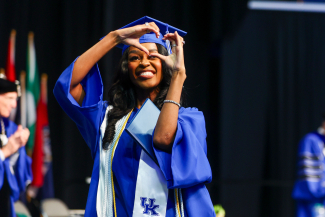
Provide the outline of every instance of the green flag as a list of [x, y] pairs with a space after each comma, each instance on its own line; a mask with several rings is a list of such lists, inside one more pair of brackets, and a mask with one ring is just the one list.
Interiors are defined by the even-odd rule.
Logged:
[[27, 127], [28, 127], [30, 131], [30, 135], [26, 148], [28, 155], [31, 156], [33, 149], [35, 138], [36, 113], [36, 106], [39, 99], [40, 91], [39, 75], [37, 65], [35, 48], [34, 41], [34, 35], [31, 31], [28, 36], [27, 60], [26, 93], [26, 109]]

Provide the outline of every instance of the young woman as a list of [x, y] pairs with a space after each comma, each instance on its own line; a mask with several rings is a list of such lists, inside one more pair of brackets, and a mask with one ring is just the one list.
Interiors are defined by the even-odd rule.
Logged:
[[[194, 108], [186, 108], [180, 107], [183, 84], [186, 78], [183, 50], [184, 41], [175, 28], [148, 17], [144, 17], [118, 30], [111, 32], [100, 41], [75, 60], [61, 75], [54, 89], [54, 93], [59, 103], [66, 112], [76, 123], [83, 137], [91, 150], [94, 161], [94, 165], [88, 198], [85, 216], [206, 216], [215, 216], [211, 200], [205, 184], [211, 181], [212, 177], [210, 166], [206, 156], [206, 134], [203, 114]], [[125, 126], [132, 118], [148, 97], [161, 110], [153, 135], [153, 148], [160, 167], [150, 164], [147, 160], [140, 147], [124, 130]], [[100, 74], [96, 63], [108, 52], [114, 47], [123, 44], [123, 55], [113, 84], [109, 92], [108, 101], [103, 101], [103, 89]], [[172, 29], [173, 33], [159, 34]], [[168, 55], [168, 50], [171, 46], [172, 54]]]

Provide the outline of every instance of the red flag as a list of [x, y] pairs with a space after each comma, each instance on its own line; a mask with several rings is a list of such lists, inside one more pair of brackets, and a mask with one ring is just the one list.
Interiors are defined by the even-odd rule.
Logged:
[[47, 75], [42, 74], [41, 83], [41, 96], [37, 106], [37, 117], [36, 121], [35, 140], [32, 157], [32, 167], [33, 177], [32, 186], [38, 187], [42, 187], [44, 180], [44, 176], [47, 172], [49, 168], [49, 164], [52, 159], [51, 154], [49, 134], [48, 112], [47, 111]]
[[6, 69], [6, 74], [7, 80], [14, 82], [16, 80], [15, 63], [15, 47], [16, 35], [16, 31], [14, 30], [12, 30], [10, 36], [8, 46], [7, 60]]

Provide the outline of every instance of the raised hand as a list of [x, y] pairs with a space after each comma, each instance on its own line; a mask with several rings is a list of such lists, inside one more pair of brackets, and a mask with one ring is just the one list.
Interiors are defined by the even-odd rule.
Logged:
[[29, 130], [27, 128], [23, 129], [21, 125], [19, 125], [17, 130], [14, 134], [9, 137], [8, 142], [5, 146], [1, 149], [3, 153], [6, 158], [18, 151], [18, 149], [26, 145], [28, 138], [30, 134]]
[[[151, 56], [155, 56], [161, 59], [166, 65], [173, 72], [169, 88], [165, 99], [176, 102], [176, 103], [180, 103], [180, 100], [184, 82], [186, 78], [186, 73], [184, 61], [183, 46], [183, 38], [176, 32], [174, 33], [170, 33], [166, 35], [162, 38], [166, 40], [168, 39], [171, 43], [173, 53], [169, 56], [165, 56], [158, 53], [151, 53]], [[155, 132], [153, 139], [153, 142], [156, 147], [167, 152], [172, 152], [173, 143], [176, 134], [178, 117], [179, 107], [173, 103], [164, 103], [162, 108], [156, 125]]]
[[28, 128], [23, 129], [21, 125], [20, 126], [19, 124], [18, 129], [20, 129], [20, 139], [21, 145], [22, 143], [24, 147], [27, 143], [28, 139], [30, 135], [30, 132]]
[[174, 75], [178, 74], [178, 72], [185, 72], [184, 55], [183, 48], [184, 42], [183, 44], [183, 39], [175, 30], [175, 33], [170, 33], [166, 34], [163, 38], [165, 40], [169, 40], [171, 43], [172, 50], [172, 54], [168, 56], [165, 56], [158, 53], [151, 53], [151, 56], [155, 56], [159, 58], [163, 61], [165, 62], [166, 66], [172, 70]]
[[127, 45], [136, 47], [143, 51], [148, 55], [149, 55], [149, 51], [143, 46], [139, 43], [139, 38], [143, 35], [150, 32], [155, 32], [157, 39], [160, 35], [158, 26], [153, 22], [145, 24], [141, 25], [137, 25], [132, 27], [116, 30], [117, 37], [118, 43], [122, 43]]

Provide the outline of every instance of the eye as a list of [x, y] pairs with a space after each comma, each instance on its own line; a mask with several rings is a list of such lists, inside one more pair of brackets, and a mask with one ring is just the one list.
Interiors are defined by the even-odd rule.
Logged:
[[154, 56], [149, 56], [149, 59], [156, 59], [158, 57]]
[[139, 57], [137, 56], [132, 56], [128, 58], [130, 59], [128, 60], [132, 61], [139, 60]]

